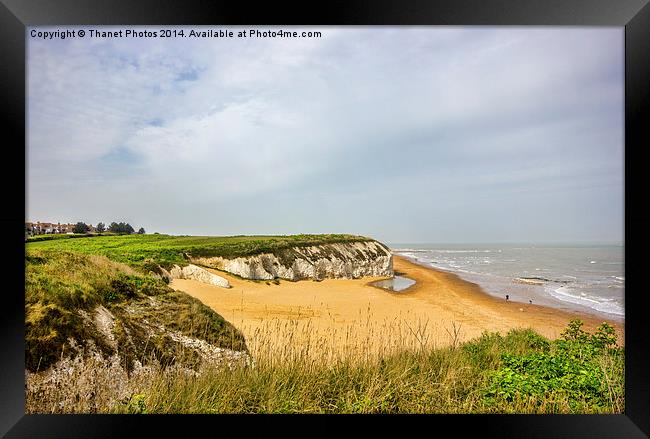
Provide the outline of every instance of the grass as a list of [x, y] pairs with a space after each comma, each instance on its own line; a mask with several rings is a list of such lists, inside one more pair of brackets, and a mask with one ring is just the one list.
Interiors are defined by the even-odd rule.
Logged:
[[[488, 334], [467, 343], [441, 348], [405, 348], [398, 345], [390, 354], [381, 356], [365, 355], [363, 348], [327, 361], [318, 355], [301, 355], [280, 349], [257, 357], [255, 368], [228, 370], [212, 370], [205, 375], [194, 377], [158, 375], [148, 387], [141, 389], [142, 403], [148, 413], [622, 413], [624, 405], [623, 365], [624, 351], [610, 344], [596, 347], [591, 339], [549, 341], [531, 330], [511, 330], [506, 336]], [[580, 361], [572, 357], [578, 352], [586, 354]], [[526, 363], [532, 359], [540, 360], [534, 367]], [[524, 366], [517, 368], [512, 365], [517, 361]], [[116, 406], [113, 410], [120, 411], [126, 407]], [[541, 380], [544, 385], [535, 387]]]
[[[151, 324], [162, 325], [169, 330], [204, 340], [216, 346], [237, 350], [247, 350], [242, 334], [211, 309], [184, 293], [172, 290], [161, 280], [137, 272], [125, 264], [117, 263], [102, 256], [59, 250], [28, 249], [25, 256], [25, 316], [26, 368], [31, 371], [44, 370], [65, 356], [72, 357], [90, 349], [90, 345], [106, 357], [118, 352], [126, 369], [130, 370], [134, 360], [146, 363], [152, 356], [165, 365], [184, 360], [187, 353], [177, 344], [171, 343], [162, 335], [151, 336]], [[117, 346], [111, 346], [106, 337], [86, 318], [99, 306], [106, 308], [115, 318], [115, 334]]]
[[371, 239], [363, 236], [339, 234], [272, 236], [242, 236], [220, 237], [178, 236], [152, 234], [148, 235], [89, 236], [79, 239], [66, 239], [62, 237], [75, 235], [59, 235], [59, 239], [52, 238], [41, 240], [28, 239], [26, 249], [37, 249], [80, 252], [87, 254], [107, 256], [111, 260], [152, 271], [159, 265], [167, 269], [175, 264], [187, 265], [186, 255], [197, 257], [213, 257], [218, 256], [229, 258], [252, 255], [266, 252], [282, 255], [292, 247], [297, 247], [338, 243], [371, 241]]
[[[29, 413], [472, 413], [624, 413], [624, 348], [616, 345], [615, 329], [604, 323], [593, 333], [584, 332], [581, 321], [572, 321], [559, 339], [549, 340], [529, 329], [514, 329], [506, 334], [488, 333], [466, 343], [458, 343], [460, 327], [449, 328], [449, 340], [443, 345], [429, 337], [429, 322], [410, 323], [396, 320], [377, 328], [362, 317], [343, 332], [319, 336], [305, 319], [269, 321], [245, 341], [240, 331], [197, 300], [169, 288], [164, 281], [141, 272], [150, 261], [176, 263], [183, 260], [183, 254], [240, 256], [262, 251], [278, 251], [295, 246], [369, 239], [345, 235], [299, 235], [291, 237], [173, 237], [162, 235], [135, 235], [40, 241], [26, 244], [26, 367], [28, 371], [26, 405]], [[150, 333], [151, 323], [227, 348], [249, 350], [254, 364], [229, 367], [198, 367], [196, 355], [163, 336]], [[101, 305], [115, 315], [114, 347], [83, 318]], [[35, 373], [50, 366], [61, 371], [54, 379]], [[92, 344], [111, 362], [84, 354]], [[196, 374], [174, 365], [188, 365]], [[133, 367], [137, 360], [147, 367]]]
[[80, 233], [50, 234], [43, 234], [28, 236], [26, 236], [25, 241], [27, 243], [39, 242], [44, 241], [61, 240], [79, 238], [90, 238], [102, 236], [118, 236], [120, 235], [112, 232], [105, 231], [103, 232]]
[[[454, 413], [622, 413], [624, 409], [624, 349], [609, 342], [597, 342], [600, 335], [608, 333], [607, 324], [579, 341], [569, 335], [557, 340], [549, 340], [529, 329], [512, 330], [504, 335], [488, 333], [468, 342], [437, 348], [406, 337], [384, 354], [374, 356], [363, 343], [356, 343], [353, 349], [334, 355], [327, 339], [313, 340], [308, 349], [304, 343], [277, 343], [270, 349], [261, 348], [278, 339], [277, 331], [284, 331], [283, 340], [303, 339], [309, 334], [297, 334], [298, 325], [286, 322], [274, 328], [271, 324], [250, 340], [255, 359], [254, 367], [209, 368], [197, 375], [189, 375], [180, 371], [149, 370], [146, 379], [137, 374], [128, 380], [128, 390], [119, 397], [109, 398], [110, 386], [103, 381], [110, 376], [106, 369], [85, 367], [86, 373], [76, 373], [78, 382], [67, 383], [76, 393], [102, 395], [103, 404], [97, 411], [117, 413]], [[71, 402], [68, 411], [76, 404], [76, 411], [87, 412], [90, 406]], [[61, 387], [59, 400], [74, 401], [67, 391]], [[416, 328], [415, 332], [425, 332], [425, 328]], [[88, 373], [94, 377], [90, 386]], [[36, 406], [28, 393], [28, 401]]]
[[34, 242], [47, 241], [65, 239], [75, 238], [88, 237], [93, 235], [77, 234], [44, 234], [31, 236], [26, 237], [25, 242]]

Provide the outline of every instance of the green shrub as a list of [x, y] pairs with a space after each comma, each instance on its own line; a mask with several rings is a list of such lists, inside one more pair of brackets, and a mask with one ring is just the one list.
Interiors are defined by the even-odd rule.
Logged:
[[623, 350], [615, 347], [616, 339], [614, 328], [604, 322], [592, 335], [582, 329], [583, 323], [579, 320], [572, 320], [562, 334], [562, 338], [548, 344], [542, 343], [538, 345], [537, 351], [521, 355], [501, 353], [501, 367], [491, 373], [491, 382], [485, 393], [487, 405], [498, 403], [499, 400], [510, 402], [523, 399], [533, 400], [540, 404], [549, 398], [558, 397], [567, 401], [570, 406], [576, 408], [587, 406], [598, 408], [605, 407], [611, 403], [611, 388], [602, 365], [604, 361], [612, 361], [621, 366], [611, 374], [622, 379], [624, 372], [622, 368]]
[[133, 414], [147, 414], [146, 403], [146, 395], [142, 394], [134, 394], [126, 403], [126, 409], [128, 413]]

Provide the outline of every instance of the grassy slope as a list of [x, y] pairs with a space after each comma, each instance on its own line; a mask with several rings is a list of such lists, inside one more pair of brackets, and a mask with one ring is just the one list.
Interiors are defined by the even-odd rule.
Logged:
[[[574, 323], [562, 339], [550, 341], [529, 330], [512, 332], [504, 337], [492, 333], [455, 348], [408, 351], [373, 363], [360, 358], [343, 358], [334, 365], [311, 360], [283, 361], [275, 352], [272, 358], [256, 358], [256, 368], [216, 369], [199, 377], [159, 374], [142, 388], [135, 407], [131, 404], [107, 407], [103, 410], [174, 413], [252, 412], [401, 413], [461, 412], [620, 413], [624, 410], [624, 348], [615, 346], [610, 328], [605, 326], [595, 335], [586, 334]], [[118, 317], [124, 317], [126, 304], [135, 304], [137, 313], [127, 326], [145, 318], [161, 322], [189, 335], [207, 338], [224, 347], [243, 342], [243, 337], [219, 316], [188, 296], [172, 291], [161, 281], [138, 273], [128, 266], [107, 259], [124, 262], [135, 268], [146, 268], [147, 258], [162, 263], [183, 262], [183, 253], [238, 256], [264, 251], [275, 251], [290, 246], [368, 239], [337, 235], [278, 237], [173, 237], [162, 235], [134, 235], [45, 241], [26, 244], [26, 335], [28, 368], [55, 361], [68, 334], [92, 339], [95, 335], [87, 333], [73, 309], [89, 309], [101, 303]], [[179, 355], [164, 339], [152, 342], [151, 352], [161, 358]], [[149, 297], [155, 297], [164, 306], [155, 310], [146, 306]], [[66, 385], [74, 390], [75, 382]]]
[[157, 235], [92, 236], [79, 239], [53, 239], [37, 241], [28, 241], [26, 245], [27, 249], [51, 249], [72, 251], [105, 256], [112, 260], [138, 267], [152, 269], [154, 264], [167, 268], [174, 264], [183, 265], [187, 263], [183, 254], [207, 257], [216, 256], [231, 257], [246, 256], [264, 252], [273, 253], [296, 246], [305, 246], [336, 243], [367, 241], [372, 239], [360, 236], [336, 234], [322, 235], [257, 236], [208, 237]]
[[[172, 290], [161, 280], [138, 273], [126, 265], [111, 261], [105, 257], [61, 250], [32, 249], [28, 247], [25, 259], [26, 366], [28, 370], [43, 370], [58, 360], [62, 354], [72, 355], [77, 353], [67, 340], [71, 337], [83, 347], [90, 339], [104, 355], [113, 354], [113, 349], [105, 343], [105, 337], [85, 322], [79, 311], [91, 312], [99, 305], [106, 307], [116, 318], [115, 334], [121, 359], [127, 369], [132, 365], [132, 360], [138, 359], [145, 364], [152, 354], [160, 361], [176, 358], [184, 360], [180, 346], [176, 346], [164, 337], [148, 339], [146, 327], [142, 323], [143, 319], [158, 323], [188, 336], [200, 338], [218, 346], [238, 350], [246, 349], [242, 334], [219, 315], [198, 301], [183, 293]], [[151, 306], [151, 297], [159, 306]]]
[[[139, 394], [139, 412], [155, 413], [620, 413], [624, 410], [623, 349], [599, 344], [592, 339], [548, 341], [531, 330], [514, 330], [505, 336], [486, 334], [480, 338], [457, 347], [407, 352], [390, 356], [378, 362], [366, 362], [358, 358], [344, 359], [333, 365], [309, 361], [284, 363], [262, 358], [254, 369], [216, 370], [200, 377], [160, 376]], [[117, 406], [117, 411], [134, 411], [133, 405]]]
[[112, 411], [138, 413], [622, 413], [624, 409], [624, 349], [607, 342], [607, 328], [598, 333], [580, 338], [568, 331], [562, 339], [549, 341], [531, 330], [512, 330], [507, 335], [489, 334], [456, 347], [404, 351], [376, 361], [367, 361], [361, 357], [344, 357], [332, 364], [306, 357], [292, 361], [278, 360], [277, 356], [257, 358], [255, 368], [213, 369], [198, 377], [159, 374], [128, 401], [110, 407]]

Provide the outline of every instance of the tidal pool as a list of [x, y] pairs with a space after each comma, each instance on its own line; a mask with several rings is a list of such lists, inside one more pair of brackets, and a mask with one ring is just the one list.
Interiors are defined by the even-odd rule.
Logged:
[[373, 286], [375, 286], [392, 291], [401, 291], [415, 284], [415, 280], [400, 276], [394, 276], [393, 278], [384, 280], [377, 281], [372, 283]]

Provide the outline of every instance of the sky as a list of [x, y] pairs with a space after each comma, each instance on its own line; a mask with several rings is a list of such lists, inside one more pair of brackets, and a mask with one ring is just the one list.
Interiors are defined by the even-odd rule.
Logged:
[[[87, 31], [85, 38], [31, 38], [29, 29], [53, 30], [65, 28], [29, 28], [27, 66], [27, 166], [26, 221], [106, 223], [125, 221], [151, 232], [198, 235], [349, 233], [370, 236], [386, 243], [564, 243], [587, 242], [622, 243], [624, 236], [624, 42], [623, 27], [430, 27], [281, 27], [293, 31], [320, 30], [321, 38], [90, 38], [87, 26], [67, 28]], [[146, 28], [95, 27], [101, 31]], [[202, 27], [238, 31], [248, 28]], [[183, 27], [185, 34], [198, 27]]]

